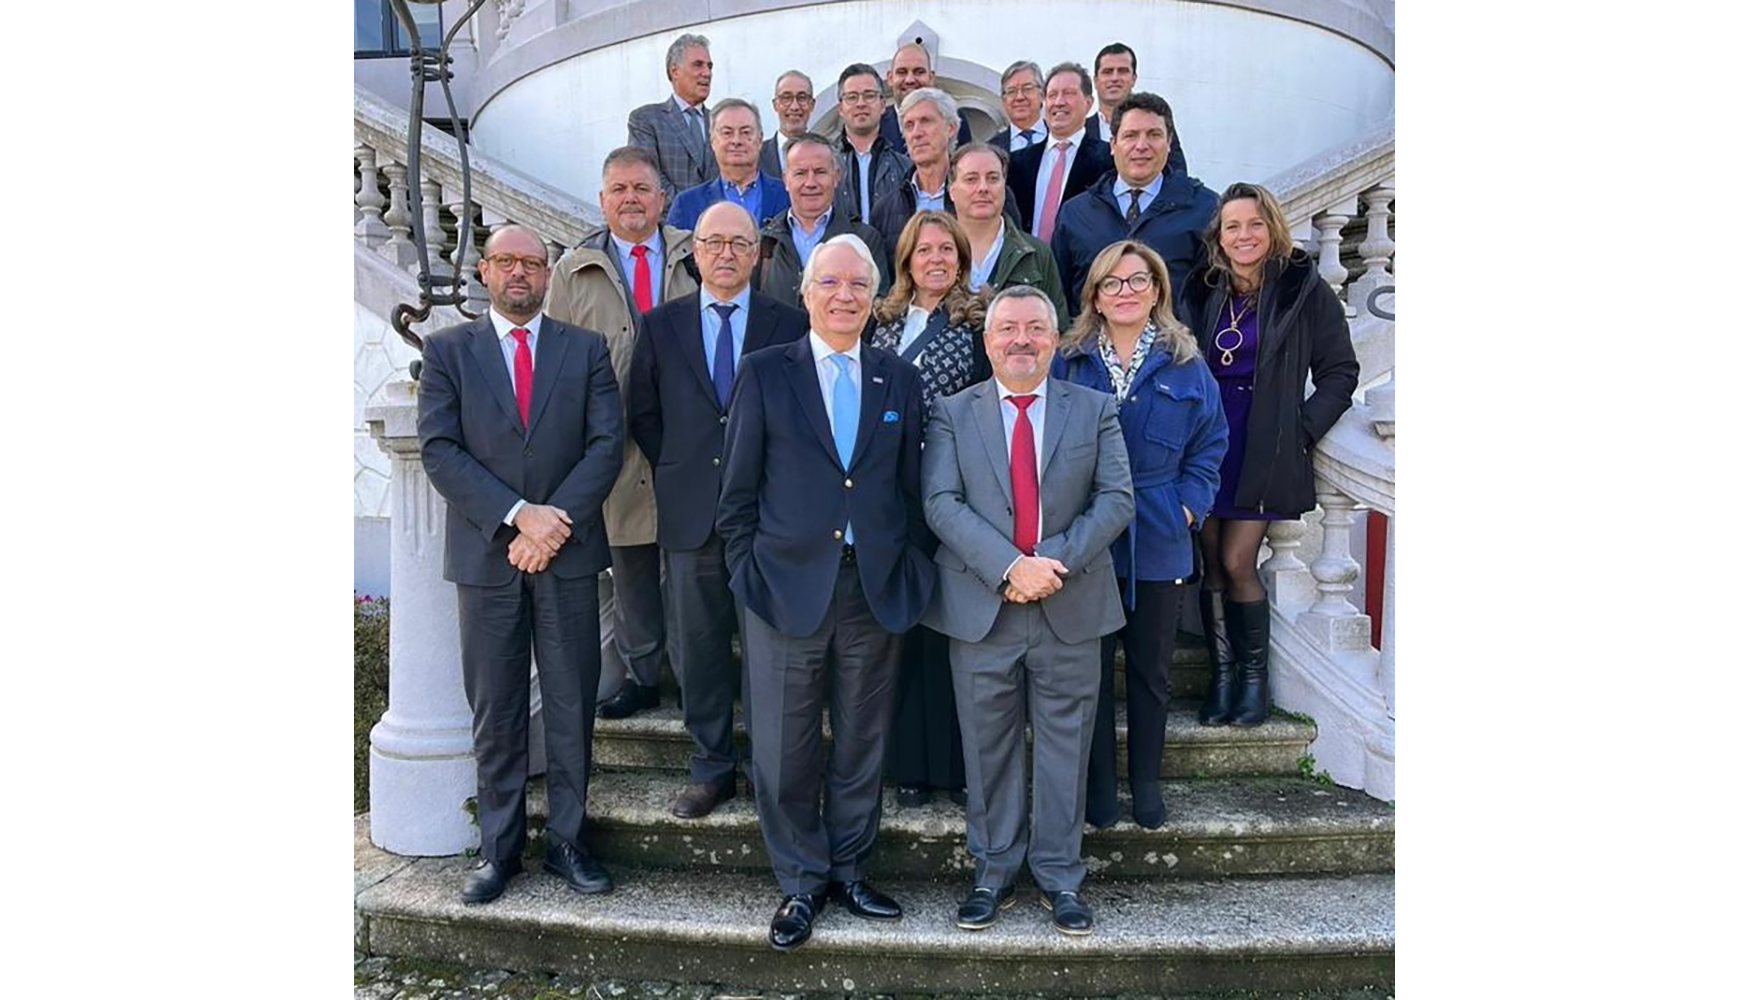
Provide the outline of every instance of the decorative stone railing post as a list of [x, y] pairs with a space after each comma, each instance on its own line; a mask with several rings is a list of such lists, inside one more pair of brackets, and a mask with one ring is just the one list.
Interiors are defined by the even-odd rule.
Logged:
[[427, 179], [421, 182], [422, 215], [426, 242], [430, 250], [430, 267], [434, 286], [439, 282], [447, 282], [453, 273], [443, 251], [448, 242], [441, 224], [441, 204], [442, 194], [440, 186], [435, 180]]
[[406, 191], [406, 166], [392, 161], [383, 165], [383, 170], [389, 179], [390, 205], [383, 217], [389, 231], [389, 237], [377, 250], [399, 267], [411, 266], [418, 256], [411, 240], [411, 219]]
[[1270, 592], [1272, 605], [1283, 610], [1302, 608], [1310, 604], [1314, 593], [1314, 582], [1306, 564], [1299, 556], [1298, 552], [1308, 526], [1300, 519], [1270, 521], [1265, 529], [1271, 556], [1259, 567], [1260, 578]]
[[1316, 584], [1317, 600], [1297, 617], [1297, 624], [1323, 650], [1330, 652], [1367, 650], [1371, 643], [1371, 622], [1347, 599], [1361, 568], [1351, 555], [1351, 534], [1360, 504], [1320, 482], [1316, 498], [1323, 511], [1321, 552], [1309, 567]]
[[354, 148], [355, 160], [359, 167], [359, 188], [355, 195], [355, 206], [358, 216], [355, 226], [355, 236], [371, 249], [381, 246], [390, 234], [382, 218], [385, 201], [379, 189], [378, 174], [375, 151], [367, 146], [360, 145]]
[[1395, 179], [1385, 182], [1365, 192], [1362, 197], [1366, 204], [1367, 232], [1358, 248], [1364, 259], [1364, 273], [1350, 284], [1348, 298], [1350, 305], [1357, 310], [1365, 309], [1369, 295], [1377, 288], [1394, 283], [1394, 279], [1387, 269], [1396, 248], [1389, 234], [1390, 205], [1395, 195]]
[[[459, 186], [443, 185], [443, 201], [457, 220], [458, 244], [449, 257], [452, 265], [460, 270], [464, 278], [465, 287], [471, 306], [484, 304], [487, 300], [486, 292], [479, 282], [477, 264], [481, 257], [477, 242], [480, 229], [478, 221], [474, 219], [474, 207], [463, 200]], [[470, 231], [469, 238], [464, 244], [460, 239], [461, 226], [464, 219], [470, 220]]]
[[[1331, 206], [1313, 217], [1313, 224], [1319, 231], [1319, 251], [1317, 259], [1317, 269], [1320, 276], [1338, 296], [1340, 300], [1344, 298], [1344, 287], [1349, 274], [1340, 259], [1341, 230], [1355, 214], [1354, 198], [1346, 202]], [[1345, 302], [1348, 317], [1353, 318], [1356, 314], [1355, 305]]]
[[415, 383], [399, 380], [384, 387], [384, 404], [367, 407], [364, 420], [372, 435], [391, 460], [391, 610], [389, 707], [370, 733], [369, 791], [371, 842], [396, 854], [423, 856], [455, 855], [478, 843], [478, 831], [464, 805], [476, 793], [476, 771], [472, 753], [472, 717], [463, 689], [455, 590], [442, 576], [446, 504], [427, 479], [420, 460]]

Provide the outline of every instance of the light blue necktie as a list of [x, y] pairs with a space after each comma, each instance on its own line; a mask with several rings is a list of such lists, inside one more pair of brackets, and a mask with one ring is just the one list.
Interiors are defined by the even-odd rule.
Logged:
[[[838, 376], [833, 385], [832, 400], [832, 426], [835, 445], [844, 468], [849, 471], [858, 426], [860, 397], [860, 388], [851, 371], [851, 357], [844, 353], [834, 353], [827, 356], [838, 367]], [[847, 522], [844, 539], [846, 544], [853, 544], [851, 525]]]

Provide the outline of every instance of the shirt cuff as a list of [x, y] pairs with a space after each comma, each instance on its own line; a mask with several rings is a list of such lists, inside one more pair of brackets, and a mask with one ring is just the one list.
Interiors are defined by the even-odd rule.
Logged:
[[503, 519], [503, 523], [507, 525], [514, 525], [515, 518], [518, 513], [525, 505], [526, 501], [519, 499], [509, 510]]
[[1009, 579], [1009, 575], [1022, 559], [1026, 557], [1024, 553], [1014, 559], [1005, 570], [1002, 579], [1006, 583]]

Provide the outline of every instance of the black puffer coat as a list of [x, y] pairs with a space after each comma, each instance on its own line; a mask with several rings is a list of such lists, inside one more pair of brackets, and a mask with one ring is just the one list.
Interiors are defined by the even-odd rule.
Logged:
[[[1267, 262], [1259, 298], [1260, 346], [1254, 378], [1254, 395], [1246, 430], [1246, 446], [1235, 496], [1237, 506], [1295, 515], [1315, 507], [1311, 450], [1350, 405], [1360, 374], [1343, 307], [1304, 252], [1297, 249], [1286, 259]], [[1211, 288], [1209, 268], [1201, 267], [1190, 275], [1184, 290], [1185, 317], [1206, 357], [1211, 354], [1214, 335], [1225, 324], [1226, 289], [1219, 277]], [[1310, 372], [1314, 391], [1307, 397], [1304, 386]]]

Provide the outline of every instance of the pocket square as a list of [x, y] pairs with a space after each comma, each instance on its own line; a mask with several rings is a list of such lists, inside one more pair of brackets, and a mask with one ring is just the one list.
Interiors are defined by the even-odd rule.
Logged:
[[882, 419], [884, 423], [891, 423], [898, 422], [900, 418], [898, 411], [888, 410], [883, 413]]

